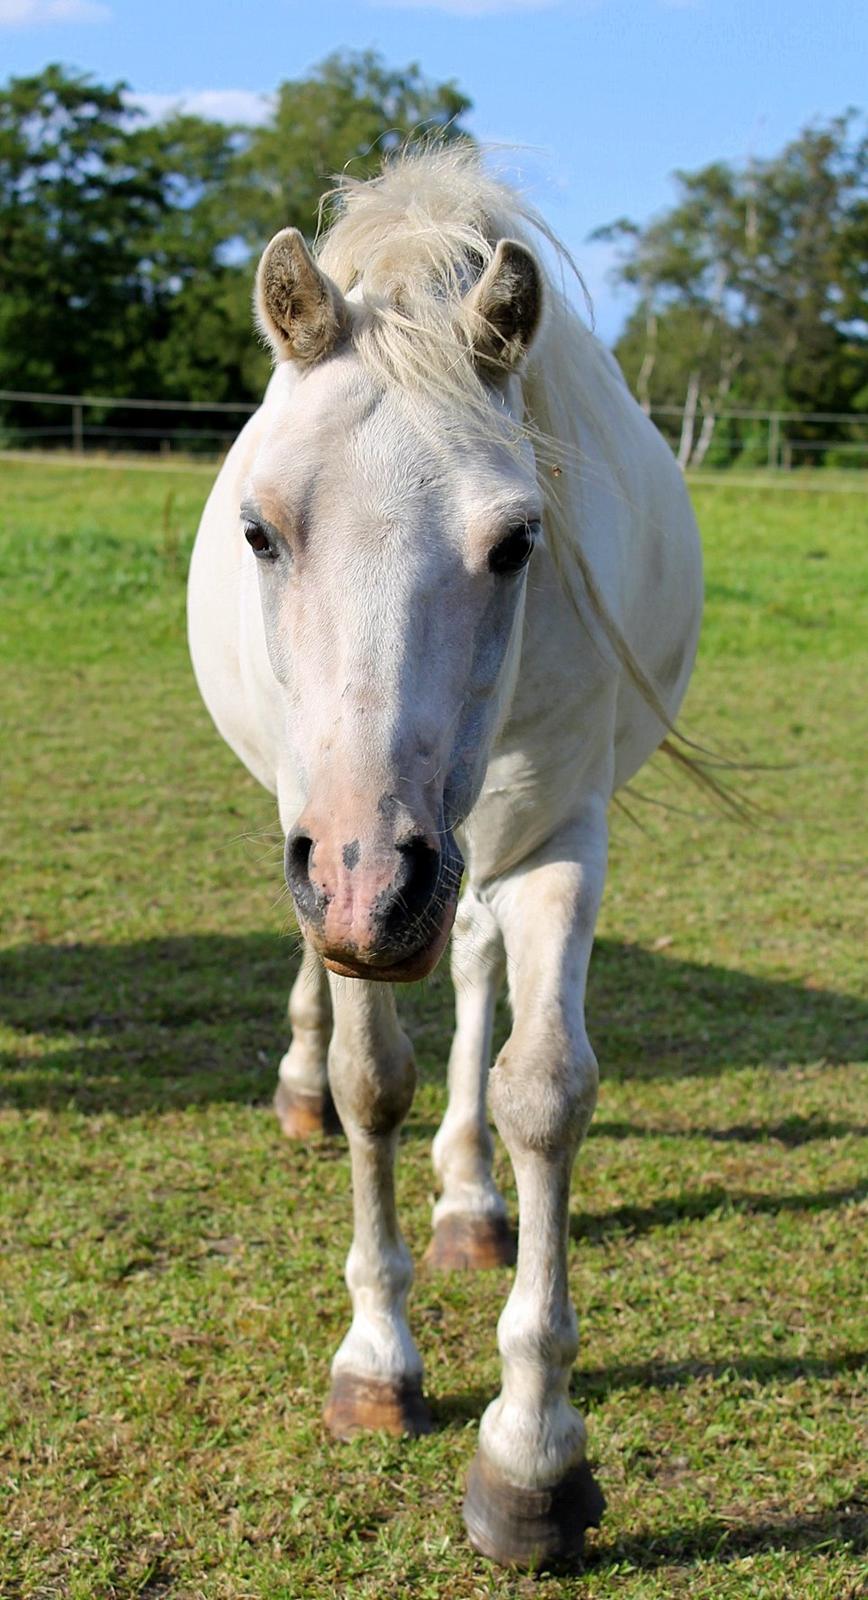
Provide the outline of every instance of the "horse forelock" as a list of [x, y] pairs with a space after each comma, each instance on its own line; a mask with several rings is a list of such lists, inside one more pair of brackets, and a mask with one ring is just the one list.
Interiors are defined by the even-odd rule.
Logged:
[[[624, 380], [571, 305], [566, 292], [567, 274], [572, 274], [589, 304], [583, 282], [571, 255], [535, 208], [515, 189], [486, 170], [480, 150], [465, 144], [411, 146], [388, 161], [379, 175], [366, 181], [343, 176], [325, 200], [334, 206], [334, 219], [320, 237], [317, 253], [321, 267], [358, 308], [352, 342], [363, 365], [377, 381], [439, 401], [466, 435], [510, 442], [517, 449], [528, 438], [536, 451], [553, 526], [562, 524], [561, 506], [578, 494], [583, 430], [606, 431], [605, 391]], [[544, 315], [541, 330], [519, 372], [524, 416], [511, 425], [474, 355], [474, 316], [469, 292], [491, 264], [500, 239], [516, 239], [535, 254], [543, 285]], [[555, 484], [552, 470], [574, 481]], [[559, 283], [540, 247], [554, 260]]]

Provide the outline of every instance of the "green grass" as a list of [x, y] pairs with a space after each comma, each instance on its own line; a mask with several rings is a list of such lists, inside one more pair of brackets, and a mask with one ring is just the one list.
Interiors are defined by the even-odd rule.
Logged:
[[[424, 1440], [329, 1443], [319, 1422], [330, 1357], [348, 1320], [342, 1268], [350, 1227], [347, 1160], [340, 1144], [282, 1142], [269, 1109], [293, 959], [273, 808], [214, 734], [194, 691], [183, 638], [183, 568], [208, 480], [199, 472], [108, 470], [0, 463], [3, 703], [0, 1197], [0, 1595], [9, 1600], [109, 1600], [131, 1596], [199, 1600], [432, 1596], [744, 1597], [854, 1600], [868, 1582], [865, 1462], [865, 1217], [868, 1102], [862, 1077], [868, 1014], [859, 986], [866, 923], [864, 838], [866, 499], [857, 494], [696, 487], [707, 552], [709, 612], [686, 724], [705, 740], [780, 769], [749, 780], [777, 823], [751, 833], [697, 810], [693, 794], [665, 771], [638, 783], [687, 813], [627, 800], [644, 831], [615, 812], [610, 875], [589, 993], [589, 1028], [604, 1070], [598, 1115], [575, 1172], [571, 1284], [583, 1324], [575, 1388], [610, 1507], [580, 1577], [519, 1578], [478, 1560], [465, 1544], [458, 1508], [479, 1412], [497, 1387], [495, 1325], [510, 1275], [419, 1279], [411, 1308], [438, 1428]], [[417, 1046], [422, 1082], [403, 1141], [399, 1178], [404, 1229], [417, 1259], [427, 1243], [432, 1182], [427, 1150], [443, 1105], [450, 999], [446, 973], [400, 997]]]

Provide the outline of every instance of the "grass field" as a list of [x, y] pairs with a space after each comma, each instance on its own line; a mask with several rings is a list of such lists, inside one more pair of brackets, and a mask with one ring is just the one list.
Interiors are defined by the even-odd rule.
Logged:
[[[273, 808], [214, 734], [194, 691], [183, 638], [184, 565], [208, 481], [201, 472], [110, 470], [0, 462], [3, 705], [0, 1194], [0, 1593], [4, 1600], [309, 1600], [331, 1597], [746, 1597], [851, 1600], [868, 1592], [865, 1351], [868, 1100], [863, 1076], [868, 1010], [858, 993], [865, 946], [867, 495], [701, 486], [694, 491], [707, 549], [708, 618], [686, 726], [753, 761], [786, 765], [751, 782], [778, 821], [754, 833], [697, 811], [693, 795], [665, 772], [639, 784], [684, 811], [630, 802], [641, 828], [615, 812], [611, 869], [589, 994], [589, 1029], [604, 1071], [598, 1114], [575, 1172], [571, 1274], [583, 1339], [574, 1385], [609, 1508], [580, 1577], [521, 1578], [490, 1567], [466, 1547], [458, 1509], [480, 1411], [497, 1386], [495, 1326], [510, 1274], [419, 1279], [411, 1309], [438, 1428], [421, 1441], [328, 1442], [319, 1419], [331, 1355], [348, 1321], [342, 1268], [350, 1227], [347, 1161], [340, 1143], [283, 1143], [269, 1109], [293, 958]], [[403, 1141], [399, 1181], [404, 1230], [417, 1260], [427, 1244], [432, 1183], [428, 1148], [442, 1108], [451, 998], [445, 972], [400, 996], [417, 1048], [422, 1083]]]

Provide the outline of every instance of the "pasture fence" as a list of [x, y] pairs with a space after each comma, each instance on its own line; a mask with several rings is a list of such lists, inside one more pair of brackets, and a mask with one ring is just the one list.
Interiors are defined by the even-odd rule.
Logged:
[[168, 457], [172, 454], [218, 456], [229, 448], [244, 421], [258, 408], [255, 401], [200, 401], [60, 394], [0, 389], [0, 448], [6, 450], [59, 449], [81, 455], [91, 452], [116, 454], [140, 451]]
[[843, 470], [868, 468], [868, 413], [805, 412], [744, 407], [704, 408], [701, 403], [694, 407], [652, 405], [647, 411], [686, 470], [744, 468], [781, 472], [807, 467], [832, 467]]
[[[0, 451], [70, 451], [76, 456], [138, 453], [214, 459], [226, 452], [244, 421], [257, 409], [257, 402], [155, 399], [7, 390], [0, 389]], [[868, 413], [802, 412], [736, 407], [704, 409], [701, 402], [695, 407], [651, 406], [649, 413], [686, 470], [759, 470], [777, 475], [808, 467], [868, 470]]]

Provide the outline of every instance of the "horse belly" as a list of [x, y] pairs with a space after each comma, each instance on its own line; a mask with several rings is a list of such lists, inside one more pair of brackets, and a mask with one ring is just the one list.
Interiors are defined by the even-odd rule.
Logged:
[[[651, 497], [631, 589], [625, 632], [631, 649], [665, 711], [670, 727], [680, 712], [692, 674], [699, 637], [703, 603], [702, 557], [698, 531], [684, 482], [662, 439], [658, 444], [665, 455], [659, 493]], [[616, 708], [614, 788], [624, 785], [656, 751], [668, 730], [627, 670], [620, 673]]]

